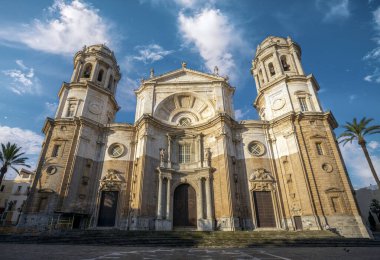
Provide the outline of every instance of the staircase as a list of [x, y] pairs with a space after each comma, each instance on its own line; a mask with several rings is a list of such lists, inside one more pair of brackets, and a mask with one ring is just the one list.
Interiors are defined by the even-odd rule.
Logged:
[[137, 247], [186, 247], [239, 248], [259, 247], [268, 246], [336, 246], [380, 246], [380, 241], [365, 239], [351, 239], [343, 238], [329, 231], [300, 231], [296, 232], [282, 231], [263, 231], [207, 232], [179, 231], [166, 232], [144, 231], [99, 230], [88, 230], [84, 231], [69, 231], [56, 233], [14, 234], [0, 234], [0, 243], [14, 243], [31, 244], [35, 243], [42, 244], [75, 244], [98, 245], [126, 246]]

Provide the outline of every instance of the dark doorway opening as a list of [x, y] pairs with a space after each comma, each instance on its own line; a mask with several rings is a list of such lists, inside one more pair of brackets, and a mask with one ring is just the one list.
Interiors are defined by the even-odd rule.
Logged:
[[101, 199], [100, 204], [98, 222], [98, 226], [103, 227], [113, 227], [115, 224], [116, 213], [118, 196], [118, 191], [103, 191], [101, 195]]
[[275, 218], [273, 206], [272, 196], [270, 191], [254, 191], [253, 194], [254, 199], [256, 216], [257, 220], [257, 226], [260, 227], [276, 227], [276, 223]]
[[303, 228], [301, 216], [294, 216], [294, 221], [296, 230], [302, 230]]
[[188, 184], [181, 184], [176, 188], [174, 193], [173, 212], [173, 225], [176, 227], [193, 227], [197, 226], [196, 194], [195, 190]]

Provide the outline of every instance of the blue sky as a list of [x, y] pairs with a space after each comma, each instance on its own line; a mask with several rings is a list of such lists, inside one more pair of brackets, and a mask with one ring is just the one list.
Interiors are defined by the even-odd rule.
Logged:
[[[152, 67], [157, 75], [179, 68], [182, 61], [186, 61], [189, 68], [209, 72], [217, 65], [222, 75], [229, 75], [231, 84], [237, 88], [234, 100], [237, 119], [257, 119], [257, 113], [251, 105], [256, 96], [254, 81], [249, 72], [256, 47], [267, 35], [290, 36], [301, 45], [303, 66], [307, 74], [313, 73], [321, 86], [320, 97], [324, 110], [331, 110], [340, 124], [350, 120], [354, 117], [371, 117], [380, 125], [380, 68], [380, 1], [370, 0], [335, 0], [285, 1], [169, 0], [103, 1], [99, 0], [73, 1], [54, 1], [50, 0], [28, 1], [13, 0], [3, 2], [0, 12], [0, 142], [12, 141], [22, 145], [34, 164], [37, 159], [43, 138], [41, 131], [46, 116], [53, 116], [58, 102], [57, 93], [63, 81], [69, 81], [72, 71], [72, 60], [74, 53], [85, 45], [105, 43], [114, 51], [122, 72], [122, 79], [118, 85], [117, 99], [121, 108], [116, 118], [117, 122], [133, 122], [135, 100], [133, 91], [138, 85], [141, 78], [147, 78]], [[341, 148], [355, 187], [362, 187], [374, 182], [359, 147], [355, 144]], [[380, 171], [380, 136], [373, 136], [368, 139], [369, 148], [378, 171]], [[343, 130], [336, 129], [337, 135]]]

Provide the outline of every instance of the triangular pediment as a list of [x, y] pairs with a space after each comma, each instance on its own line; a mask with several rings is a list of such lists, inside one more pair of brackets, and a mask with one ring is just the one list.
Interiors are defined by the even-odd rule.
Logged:
[[163, 83], [184, 83], [188, 82], [191, 83], [200, 82], [222, 81], [226, 81], [226, 79], [220, 76], [216, 75], [209, 74], [185, 68], [184, 68], [170, 72], [164, 74], [147, 80], [143, 83], [151, 83], [149, 82], [162, 84]]

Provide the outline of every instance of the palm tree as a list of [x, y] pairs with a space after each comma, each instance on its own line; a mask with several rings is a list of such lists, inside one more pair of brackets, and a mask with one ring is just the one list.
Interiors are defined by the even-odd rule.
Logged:
[[366, 146], [366, 142], [364, 138], [366, 136], [380, 133], [380, 125], [367, 126], [374, 119], [370, 118], [368, 119], [364, 117], [358, 123], [356, 118], [354, 118], [352, 123], [347, 122], [344, 126], [345, 130], [338, 138], [343, 145], [347, 144], [348, 142], [352, 143], [353, 140], [357, 140], [363, 151], [370, 167], [371, 171], [379, 189], [380, 189], [380, 181], [377, 175], [371, 159], [368, 151]]
[[2, 144], [1, 143], [0, 160], [2, 163], [2, 165], [0, 169], [0, 185], [1, 185], [3, 178], [9, 167], [16, 171], [18, 174], [18, 170], [15, 167], [16, 165], [21, 166], [29, 167], [31, 167], [24, 162], [29, 158], [25, 157], [21, 157], [26, 153], [21, 153], [19, 152], [21, 148], [22, 147], [19, 147], [15, 144], [10, 144], [10, 142], [9, 141], [6, 145]]

